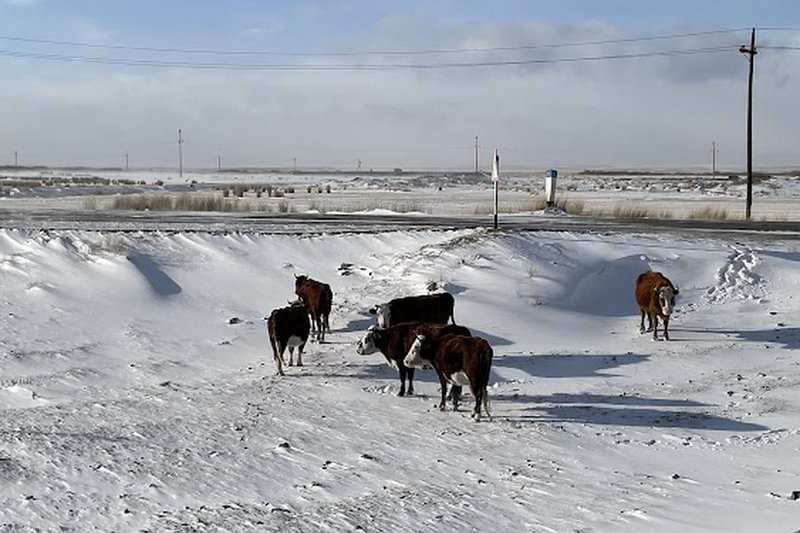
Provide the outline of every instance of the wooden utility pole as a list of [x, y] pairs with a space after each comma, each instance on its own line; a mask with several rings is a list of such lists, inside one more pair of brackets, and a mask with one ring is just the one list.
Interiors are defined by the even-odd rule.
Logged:
[[746, 210], [746, 219], [750, 220], [751, 216], [752, 198], [752, 109], [753, 89], [754, 67], [754, 58], [757, 53], [755, 42], [755, 29], [753, 28], [751, 32], [750, 48], [749, 49], [744, 46], [739, 47], [739, 51], [747, 55], [749, 64], [748, 87], [747, 127], [747, 187]]
[[129, 155], [126, 151], [125, 156], [125, 171], [128, 171], [129, 169]]
[[14, 154], [14, 167], [17, 168], [18, 166], [18, 153], [15, 149]]
[[221, 155], [218, 155], [217, 161], [218, 165], [218, 172], [221, 172]]

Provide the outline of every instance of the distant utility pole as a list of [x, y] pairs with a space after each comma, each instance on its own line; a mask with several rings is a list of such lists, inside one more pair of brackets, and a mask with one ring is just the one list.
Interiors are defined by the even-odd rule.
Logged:
[[129, 169], [129, 155], [126, 151], [125, 156], [125, 171], [128, 171]]
[[18, 166], [18, 152], [16, 151], [14, 151], [14, 167], [17, 168]]
[[751, 216], [752, 196], [752, 113], [753, 88], [754, 66], [754, 59], [757, 52], [755, 42], [755, 29], [753, 28], [751, 32], [750, 49], [742, 45], [739, 49], [740, 52], [747, 55], [749, 64], [748, 87], [747, 127], [747, 188], [746, 211], [746, 219], [750, 220]]
[[218, 172], [221, 172], [221, 155], [218, 155], [217, 161], [218, 165]]
[[474, 164], [474, 170], [475, 174], [478, 174], [479, 170], [479, 147], [478, 136], [475, 136], [474, 158], [475, 159]]
[[716, 149], [716, 145], [715, 141], [712, 141], [712, 178], [716, 178], [716, 155], [719, 151], [720, 150]]
[[359, 159], [358, 159], [357, 164], [357, 172], [361, 173], [362, 161]]
[[494, 221], [493, 226], [496, 231], [498, 228], [499, 194], [499, 172], [500, 164], [499, 153], [496, 148], [494, 151], [494, 157], [492, 169], [492, 179], [494, 186]]
[[293, 157], [293, 172], [296, 173], [297, 171], [297, 158], [295, 157]]
[[182, 133], [182, 129], [178, 129], [178, 144], [179, 166], [179, 177], [183, 177], [183, 161], [182, 148], [183, 142]]

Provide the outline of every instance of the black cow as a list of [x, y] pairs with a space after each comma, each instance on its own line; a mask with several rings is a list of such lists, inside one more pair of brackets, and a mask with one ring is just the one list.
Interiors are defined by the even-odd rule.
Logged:
[[430, 338], [436, 338], [444, 334], [471, 335], [470, 331], [465, 327], [456, 325], [446, 325], [417, 322], [399, 324], [386, 328], [378, 328], [371, 326], [357, 345], [357, 353], [361, 355], [368, 355], [380, 351], [385, 357], [390, 366], [398, 369], [401, 384], [398, 396], [404, 396], [406, 392], [406, 376], [408, 379], [408, 394], [413, 395], [413, 386], [414, 368], [407, 367], [403, 361], [418, 333], [423, 334]]
[[455, 300], [452, 294], [444, 292], [434, 294], [396, 298], [387, 303], [378, 305], [371, 309], [369, 313], [376, 314], [378, 326], [384, 328], [406, 322], [425, 322], [441, 324], [447, 324], [451, 319], [454, 325], [454, 306]]
[[[476, 402], [472, 416], [476, 421], [480, 420], [482, 403], [489, 416], [488, 394], [487, 390], [493, 355], [493, 351], [487, 340], [477, 337], [467, 337], [456, 335], [445, 335], [438, 338], [429, 338], [424, 335], [418, 335], [404, 360], [404, 364], [409, 367], [422, 367], [429, 364], [436, 369], [441, 385], [441, 400], [439, 408], [445, 410], [445, 394], [447, 382], [460, 386], [469, 385]], [[458, 409], [459, 396], [453, 393], [453, 410]]]
[[272, 347], [278, 375], [284, 375], [283, 368], [283, 357], [284, 351], [288, 347], [290, 355], [288, 365], [292, 367], [295, 346], [298, 350], [297, 366], [302, 366], [302, 354], [310, 333], [310, 323], [307, 309], [300, 302], [289, 306], [273, 310], [267, 319], [267, 328], [270, 343]]

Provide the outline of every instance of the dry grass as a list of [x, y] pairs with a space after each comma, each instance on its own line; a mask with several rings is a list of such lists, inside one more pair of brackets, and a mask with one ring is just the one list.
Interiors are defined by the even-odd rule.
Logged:
[[729, 218], [727, 209], [710, 206], [706, 206], [701, 208], [696, 209], [689, 213], [688, 218], [690, 219], [713, 220], [725, 220]]

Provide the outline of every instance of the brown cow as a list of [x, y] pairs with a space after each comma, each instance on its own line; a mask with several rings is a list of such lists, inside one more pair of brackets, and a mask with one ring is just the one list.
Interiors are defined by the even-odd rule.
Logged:
[[295, 293], [306, 307], [311, 316], [312, 324], [312, 332], [316, 332], [316, 339], [321, 342], [324, 341], [325, 331], [330, 332], [329, 319], [332, 303], [333, 294], [330, 285], [312, 279], [305, 275], [299, 276], [295, 275]]
[[284, 375], [283, 368], [283, 357], [284, 351], [288, 347], [290, 355], [288, 365], [292, 367], [295, 346], [298, 350], [297, 366], [303, 366], [302, 359], [302, 354], [310, 332], [310, 323], [307, 309], [299, 302], [290, 306], [273, 310], [267, 320], [267, 325], [269, 340], [272, 347], [278, 375]]
[[[441, 395], [440, 410], [445, 410], [446, 392], [447, 381], [456, 386], [469, 385], [476, 402], [472, 415], [475, 420], [480, 421], [482, 404], [489, 416], [488, 394], [487, 390], [490, 374], [493, 355], [493, 351], [487, 340], [477, 337], [466, 337], [458, 335], [445, 335], [437, 339], [430, 339], [423, 335], [418, 335], [404, 360], [405, 365], [409, 367], [422, 367], [429, 364], [433, 366], [437, 372], [441, 386]], [[454, 411], [458, 408], [459, 395], [454, 393], [452, 398]]]
[[387, 303], [378, 305], [371, 309], [370, 313], [375, 314], [379, 327], [386, 328], [396, 324], [414, 321], [447, 324], [451, 319], [454, 325], [454, 306], [455, 300], [452, 294], [445, 292], [425, 295], [396, 298]]
[[362, 339], [358, 341], [356, 352], [361, 355], [368, 355], [380, 351], [385, 357], [390, 366], [398, 369], [401, 384], [398, 396], [404, 396], [406, 392], [406, 376], [408, 380], [407, 394], [413, 395], [413, 379], [415, 369], [407, 367], [403, 362], [418, 333], [423, 334], [430, 338], [434, 338], [446, 334], [454, 334], [466, 336], [471, 336], [470, 332], [466, 327], [455, 325], [446, 325], [416, 322], [395, 325], [385, 329], [370, 326]]
[[[653, 339], [657, 340], [658, 319], [662, 317], [664, 324], [664, 338], [669, 341], [668, 327], [670, 316], [674, 309], [675, 297], [679, 292], [669, 279], [659, 272], [647, 271], [637, 277], [635, 289], [635, 297], [641, 313], [640, 333], [653, 330]], [[646, 314], [648, 318], [648, 330], [644, 329], [644, 320]]]

